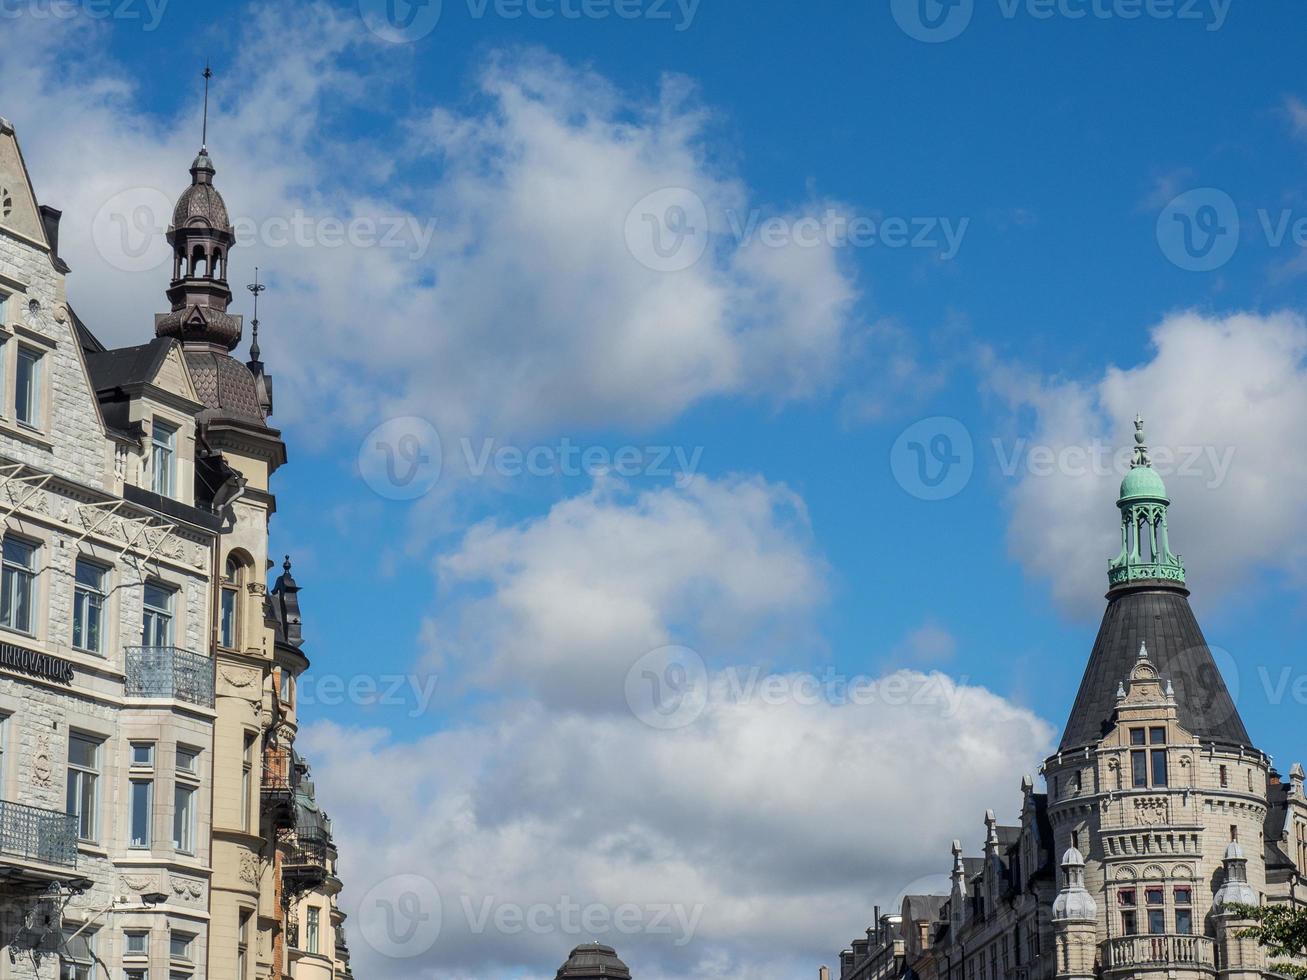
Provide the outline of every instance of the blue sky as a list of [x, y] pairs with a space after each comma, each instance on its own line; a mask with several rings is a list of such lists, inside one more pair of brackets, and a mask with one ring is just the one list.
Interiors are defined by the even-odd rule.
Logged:
[[[0, 112], [15, 121], [42, 201], [64, 208], [72, 301], [91, 326], [120, 344], [145, 338], [165, 287], [160, 269], [128, 269], [95, 232], [107, 209], [180, 192], [198, 137], [199, 69], [209, 57], [216, 71], [209, 143], [229, 206], [253, 228], [232, 279], [264, 270], [264, 347], [292, 460], [278, 477], [274, 549], [295, 554], [315, 672], [387, 686], [394, 675], [436, 699], [305, 706], [308, 744], [349, 852], [347, 906], [363, 929], [367, 894], [416, 869], [444, 894], [447, 924], [454, 895], [659, 894], [660, 867], [709, 906], [693, 941], [679, 947], [655, 934], [615, 937], [647, 976], [789, 976], [827, 960], [912, 878], [945, 869], [947, 838], [978, 839], [984, 807], [1014, 816], [1019, 782], [1064, 721], [1097, 625], [1116, 528], [1115, 473], [1035, 466], [1029, 447], [1126, 446], [1135, 410], [1148, 415], [1151, 441], [1199, 462], [1172, 477], [1172, 542], [1189, 560], [1193, 601], [1255, 740], [1285, 766], [1300, 753], [1302, 701], [1266, 690], [1301, 678], [1305, 365], [1301, 171], [1307, 151], [1307, 98], [1294, 62], [1267, 40], [1294, 36], [1304, 15], [1286, 0], [1229, 6], [975, 0], [965, 31], [937, 44], [910, 37], [912, 4], [868, 3], [629, 5], [637, 19], [510, 17], [450, 0], [426, 37], [396, 44], [367, 30], [382, 5], [167, 5], [153, 31], [136, 19], [42, 18], [43, 7], [9, 11], [29, 43], [0, 62]], [[619, 681], [634, 661], [666, 643], [693, 648], [711, 676], [732, 669], [945, 679], [969, 694], [963, 712], [719, 705], [691, 733], [650, 734], [624, 712]], [[687, 831], [675, 794], [731, 784], [757, 800], [793, 780], [800, 760], [829, 808], [858, 811], [870, 789], [843, 785], [843, 765], [905, 797], [931, 768], [968, 768], [918, 850], [894, 855], [853, 825], [815, 846], [822, 806], [792, 801], [743, 816], [724, 803]], [[353, 943], [373, 976], [550, 976], [574, 937], [492, 935], [450, 926], [430, 948], [396, 958], [362, 932]], [[463, 446], [557, 447], [562, 439], [597, 451], [636, 445], [697, 460], [691, 482], [660, 473], [470, 474]], [[556, 797], [596, 789], [574, 770], [622, 752], [676, 769], [683, 749], [706, 771], [636, 780], [617, 800], [662, 800], [641, 820], [603, 804], [590, 817], [559, 811]], [[370, 445], [428, 433], [409, 418], [424, 418], [440, 436], [440, 476], [417, 501], [365, 479]], [[702, 202], [710, 233], [703, 259], [676, 272], [641, 265], [642, 201], [651, 215]], [[906, 442], [943, 434], [973, 471], [923, 500]], [[323, 243], [330, 216], [435, 231], [414, 250]], [[930, 247], [826, 237], [802, 244], [800, 218], [831, 214], [890, 235], [896, 218]], [[738, 837], [755, 847], [708, 888], [702, 846]], [[304, 212], [315, 224], [301, 245], [279, 245], [268, 221]], [[1176, 251], [1184, 221], [1217, 231], [1216, 253]], [[350, 792], [364, 777], [405, 799], [393, 814]], [[786, 844], [807, 869], [747, 871]], [[914, 758], [895, 736], [929, 731], [939, 755]], [[875, 838], [910, 810], [870, 810]], [[737, 231], [775, 218], [776, 247]], [[966, 754], [976, 733], [994, 740], [983, 760]], [[770, 754], [792, 738], [795, 760]]]

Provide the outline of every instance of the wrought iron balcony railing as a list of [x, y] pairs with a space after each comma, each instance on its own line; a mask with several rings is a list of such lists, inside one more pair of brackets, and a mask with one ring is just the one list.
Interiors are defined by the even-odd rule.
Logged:
[[1136, 968], [1178, 966], [1214, 969], [1215, 960], [1213, 940], [1207, 937], [1194, 935], [1138, 935], [1113, 938], [1107, 941], [1106, 965], [1109, 970], [1118, 970]]
[[212, 659], [204, 655], [173, 646], [142, 646], [126, 648], [126, 691], [127, 697], [174, 700], [212, 709], [215, 703], [215, 665]]
[[5, 857], [16, 858], [72, 870], [76, 869], [78, 853], [76, 816], [7, 801], [0, 801], [0, 861]]

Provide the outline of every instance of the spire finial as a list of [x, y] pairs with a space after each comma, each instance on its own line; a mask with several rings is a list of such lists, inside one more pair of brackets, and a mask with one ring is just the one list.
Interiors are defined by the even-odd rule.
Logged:
[[289, 554], [285, 554], [284, 559], [283, 568], [285, 572], [289, 573], [291, 570], [291, 560]]
[[1151, 466], [1151, 462], [1148, 447], [1146, 443], [1145, 424], [1142, 415], [1137, 413], [1134, 423], [1135, 427], [1135, 443], [1134, 458], [1132, 462], [1132, 467]]
[[259, 267], [255, 266], [255, 281], [246, 287], [253, 294], [254, 302], [252, 325], [252, 341], [250, 354], [254, 362], [259, 361], [261, 351], [258, 342], [259, 321], [258, 316], [258, 302], [260, 294], [268, 288], [259, 282]]
[[204, 101], [202, 135], [202, 148], [207, 150], [207, 123], [209, 92], [209, 83], [214, 74], [211, 69], [208, 59], [206, 57], [206, 66], [203, 73], [204, 83]]

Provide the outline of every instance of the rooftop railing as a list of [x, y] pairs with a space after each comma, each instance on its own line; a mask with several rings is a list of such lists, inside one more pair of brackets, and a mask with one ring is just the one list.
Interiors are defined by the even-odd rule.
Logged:
[[208, 708], [215, 707], [215, 663], [207, 656], [174, 646], [139, 646], [126, 648], [126, 692], [128, 697], [173, 700]]

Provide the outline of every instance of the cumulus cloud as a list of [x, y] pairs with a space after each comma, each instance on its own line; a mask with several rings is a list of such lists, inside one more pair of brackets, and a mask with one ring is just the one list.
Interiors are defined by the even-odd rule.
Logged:
[[1171, 543], [1186, 558], [1189, 584], [1208, 598], [1229, 592], [1260, 570], [1302, 576], [1307, 505], [1295, 490], [1307, 476], [1302, 420], [1307, 414], [1307, 324], [1296, 313], [1212, 315], [1184, 311], [1167, 317], [1151, 331], [1152, 357], [1133, 367], [1109, 367], [1099, 378], [1082, 381], [1040, 377], [1008, 364], [991, 365], [988, 381], [1029, 424], [999, 440], [1000, 466], [1011, 469], [1009, 541], [1012, 554], [1030, 574], [1050, 580], [1055, 597], [1069, 610], [1086, 615], [1100, 610], [1107, 560], [1119, 551], [1119, 520], [1113, 505], [1133, 441], [1133, 417], [1143, 413], [1156, 465], [1165, 477], [1171, 498]]
[[[780, 400], [809, 396], [834, 380], [850, 330], [857, 291], [850, 273], [829, 244], [770, 246], [733, 237], [726, 215], [753, 209], [786, 217], [806, 211], [804, 203], [767, 210], [720, 160], [712, 113], [686, 79], [668, 76], [654, 94], [625, 93], [600, 76], [537, 50], [490, 55], [480, 66], [471, 103], [419, 106], [406, 118], [377, 117], [368, 130], [343, 124], [347, 114], [365, 109], [369, 92], [393, 87], [408, 69], [352, 15], [324, 5], [281, 3], [249, 7], [233, 62], [219, 66], [209, 131], [218, 184], [249, 243], [232, 254], [233, 284], [248, 282], [257, 263], [272, 286], [263, 304], [265, 358], [280, 379], [282, 420], [329, 415], [349, 425], [404, 411], [428, 415], [445, 436], [509, 436], [574, 427], [658, 424], [706, 398], [740, 394]], [[198, 143], [198, 88], [186, 112], [163, 118], [148, 110], [141, 80], [107, 54], [100, 26], [84, 18], [52, 24], [17, 18], [0, 70], [1, 109], [15, 119], [43, 200], [65, 209], [63, 249], [76, 271], [69, 288], [85, 319], [114, 343], [142, 342], [163, 302], [167, 264], [125, 272], [150, 258], [143, 239], [159, 240]], [[648, 235], [647, 217], [668, 236], [687, 229], [672, 206], [685, 205], [702, 257], [681, 269], [654, 268], [632, 231]]]
[[[573, 945], [596, 938], [616, 946], [641, 977], [789, 978], [811, 972], [869, 924], [873, 902], [888, 902], [923, 875], [948, 871], [948, 840], [962, 835], [978, 846], [985, 807], [1016, 816], [1019, 777], [1051, 749], [1052, 729], [1034, 715], [981, 688], [960, 686], [938, 674], [903, 671], [884, 679], [858, 702], [743, 693], [735, 676], [716, 674], [706, 708], [693, 724], [675, 731], [656, 731], [631, 716], [558, 713], [531, 702], [500, 705], [487, 717], [404, 745], [380, 731], [363, 732], [320, 723], [302, 736], [339, 829], [359, 974], [384, 978], [518, 976], [549, 977]], [[381, 918], [399, 875], [415, 874], [435, 884], [443, 912], [440, 936], [413, 959], [389, 960]], [[564, 904], [591, 911], [588, 932], [565, 915]], [[775, 677], [778, 692], [802, 691], [801, 678]], [[535, 911], [533, 928], [500, 909]], [[629, 926], [605, 917], [626, 906]]]
[[546, 515], [512, 526], [489, 521], [470, 529], [456, 549], [436, 562], [447, 608], [440, 625], [429, 630], [434, 642], [430, 664], [442, 673], [451, 667], [483, 686], [521, 685], [553, 705], [624, 710], [622, 678], [633, 663], [649, 652], [670, 643], [690, 643], [706, 660], [719, 663], [746, 645], [754, 657], [813, 652], [794, 648], [813, 642], [807, 632], [808, 618], [825, 597], [825, 564], [814, 552], [804, 503], [788, 489], [756, 478], [715, 481], [698, 477], [686, 487], [635, 492], [613, 480], [601, 479], [590, 493], [558, 502]]

